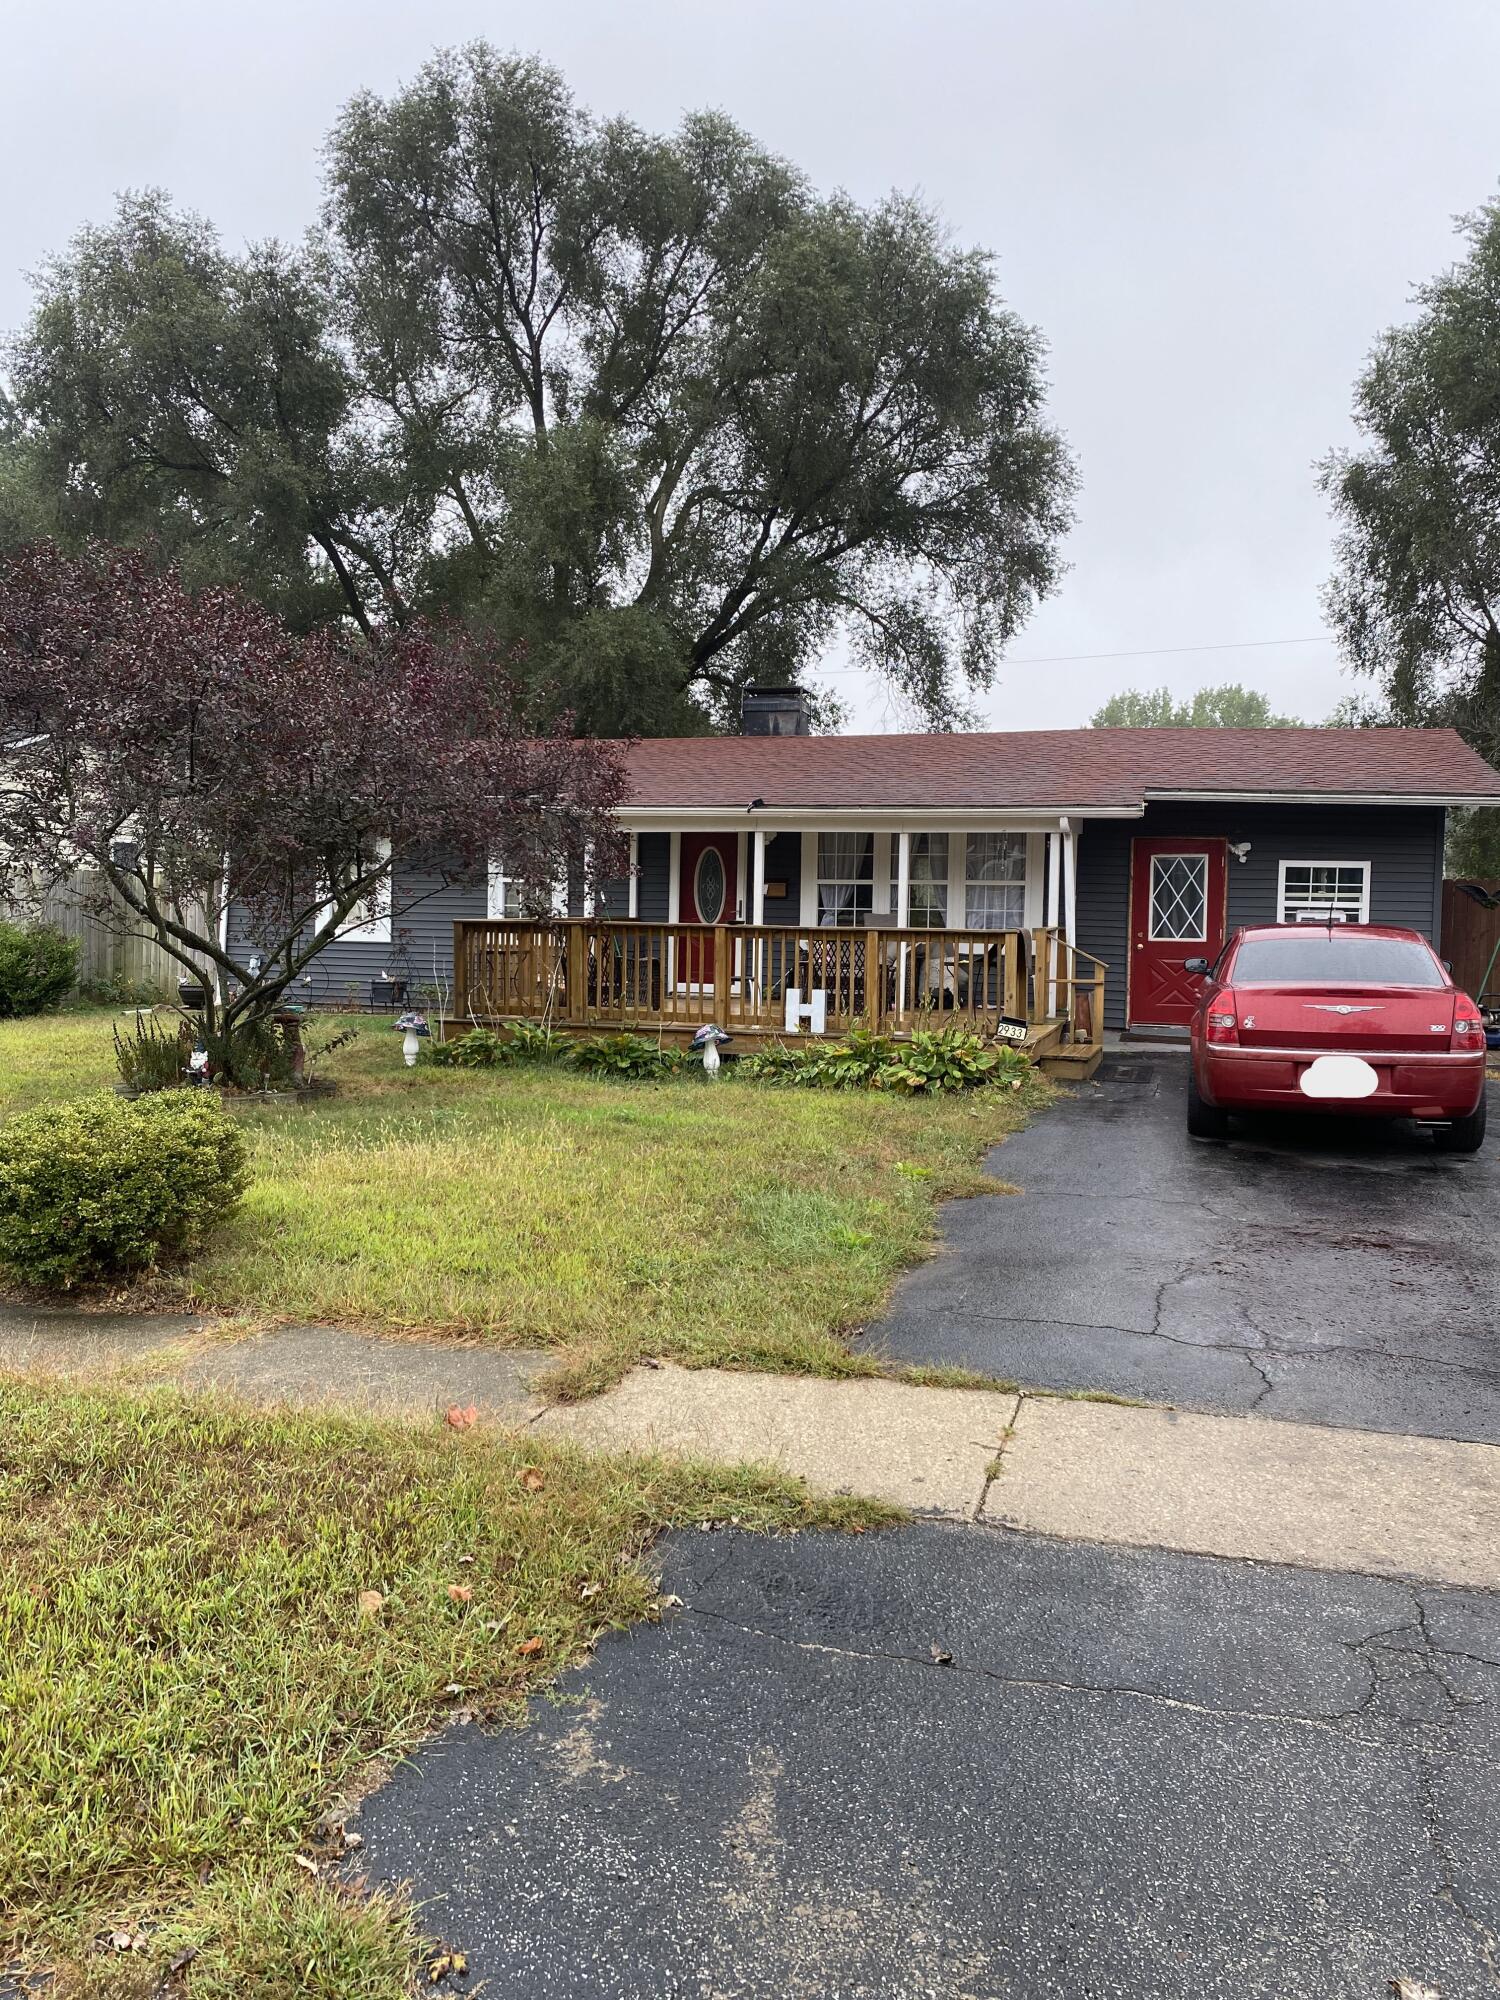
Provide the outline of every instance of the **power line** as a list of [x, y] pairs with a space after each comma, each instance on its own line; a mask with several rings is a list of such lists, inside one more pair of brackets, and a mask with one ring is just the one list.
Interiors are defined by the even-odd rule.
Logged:
[[[1306, 638], [1245, 642], [1229, 642], [1166, 648], [1120, 651], [1068, 656], [1023, 656], [1004, 659], [998, 663], [1002, 668], [1016, 665], [1077, 663], [1257, 649], [1293, 647], [1314, 644], [1334, 644], [1332, 637], [1325, 633]], [[860, 668], [821, 669], [823, 675], [865, 672]]]

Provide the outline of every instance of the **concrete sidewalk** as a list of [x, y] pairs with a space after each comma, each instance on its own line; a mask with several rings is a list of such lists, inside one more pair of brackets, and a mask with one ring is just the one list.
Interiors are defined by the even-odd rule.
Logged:
[[258, 1337], [214, 1340], [182, 1319], [128, 1322], [0, 1309], [0, 1367], [20, 1372], [166, 1380], [255, 1402], [429, 1420], [450, 1404], [475, 1405], [490, 1426], [525, 1428], [602, 1450], [666, 1451], [710, 1461], [763, 1463], [802, 1476], [816, 1489], [881, 1497], [924, 1515], [1073, 1540], [1176, 1550], [1500, 1590], [1500, 1446], [1235, 1416], [1206, 1415], [1011, 1392], [927, 1388], [874, 1377], [844, 1381], [646, 1365], [592, 1402], [549, 1407], [531, 1385], [550, 1357], [539, 1352], [373, 1338], [330, 1326], [284, 1327]]

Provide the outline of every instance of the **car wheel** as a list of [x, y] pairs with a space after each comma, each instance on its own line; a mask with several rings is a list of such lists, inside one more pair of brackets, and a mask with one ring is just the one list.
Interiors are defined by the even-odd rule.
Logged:
[[1199, 1092], [1195, 1070], [1190, 1059], [1188, 1078], [1187, 1109], [1187, 1129], [1190, 1136], [1205, 1139], [1222, 1139], [1228, 1136], [1229, 1125], [1228, 1114], [1220, 1108], [1206, 1103]]
[[1454, 1153], [1473, 1153], [1480, 1150], [1485, 1139], [1487, 1108], [1486, 1097], [1482, 1096], [1474, 1112], [1445, 1125], [1433, 1128], [1435, 1150]]

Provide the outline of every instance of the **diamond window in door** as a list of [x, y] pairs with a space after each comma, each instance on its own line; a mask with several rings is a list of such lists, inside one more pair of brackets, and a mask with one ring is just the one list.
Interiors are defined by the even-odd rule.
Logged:
[[1151, 913], [1150, 936], [1153, 941], [1204, 943], [1207, 936], [1207, 890], [1208, 858], [1205, 854], [1153, 855], [1151, 865]]

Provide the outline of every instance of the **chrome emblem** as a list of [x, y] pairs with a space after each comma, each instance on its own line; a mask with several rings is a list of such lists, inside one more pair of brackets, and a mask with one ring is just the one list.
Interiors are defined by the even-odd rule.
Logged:
[[1360, 1005], [1344, 1003], [1333, 1004], [1329, 1003], [1306, 1003], [1313, 1011], [1323, 1011], [1342, 1016], [1346, 1016], [1371, 1011], [1380, 1011], [1379, 1003]]

